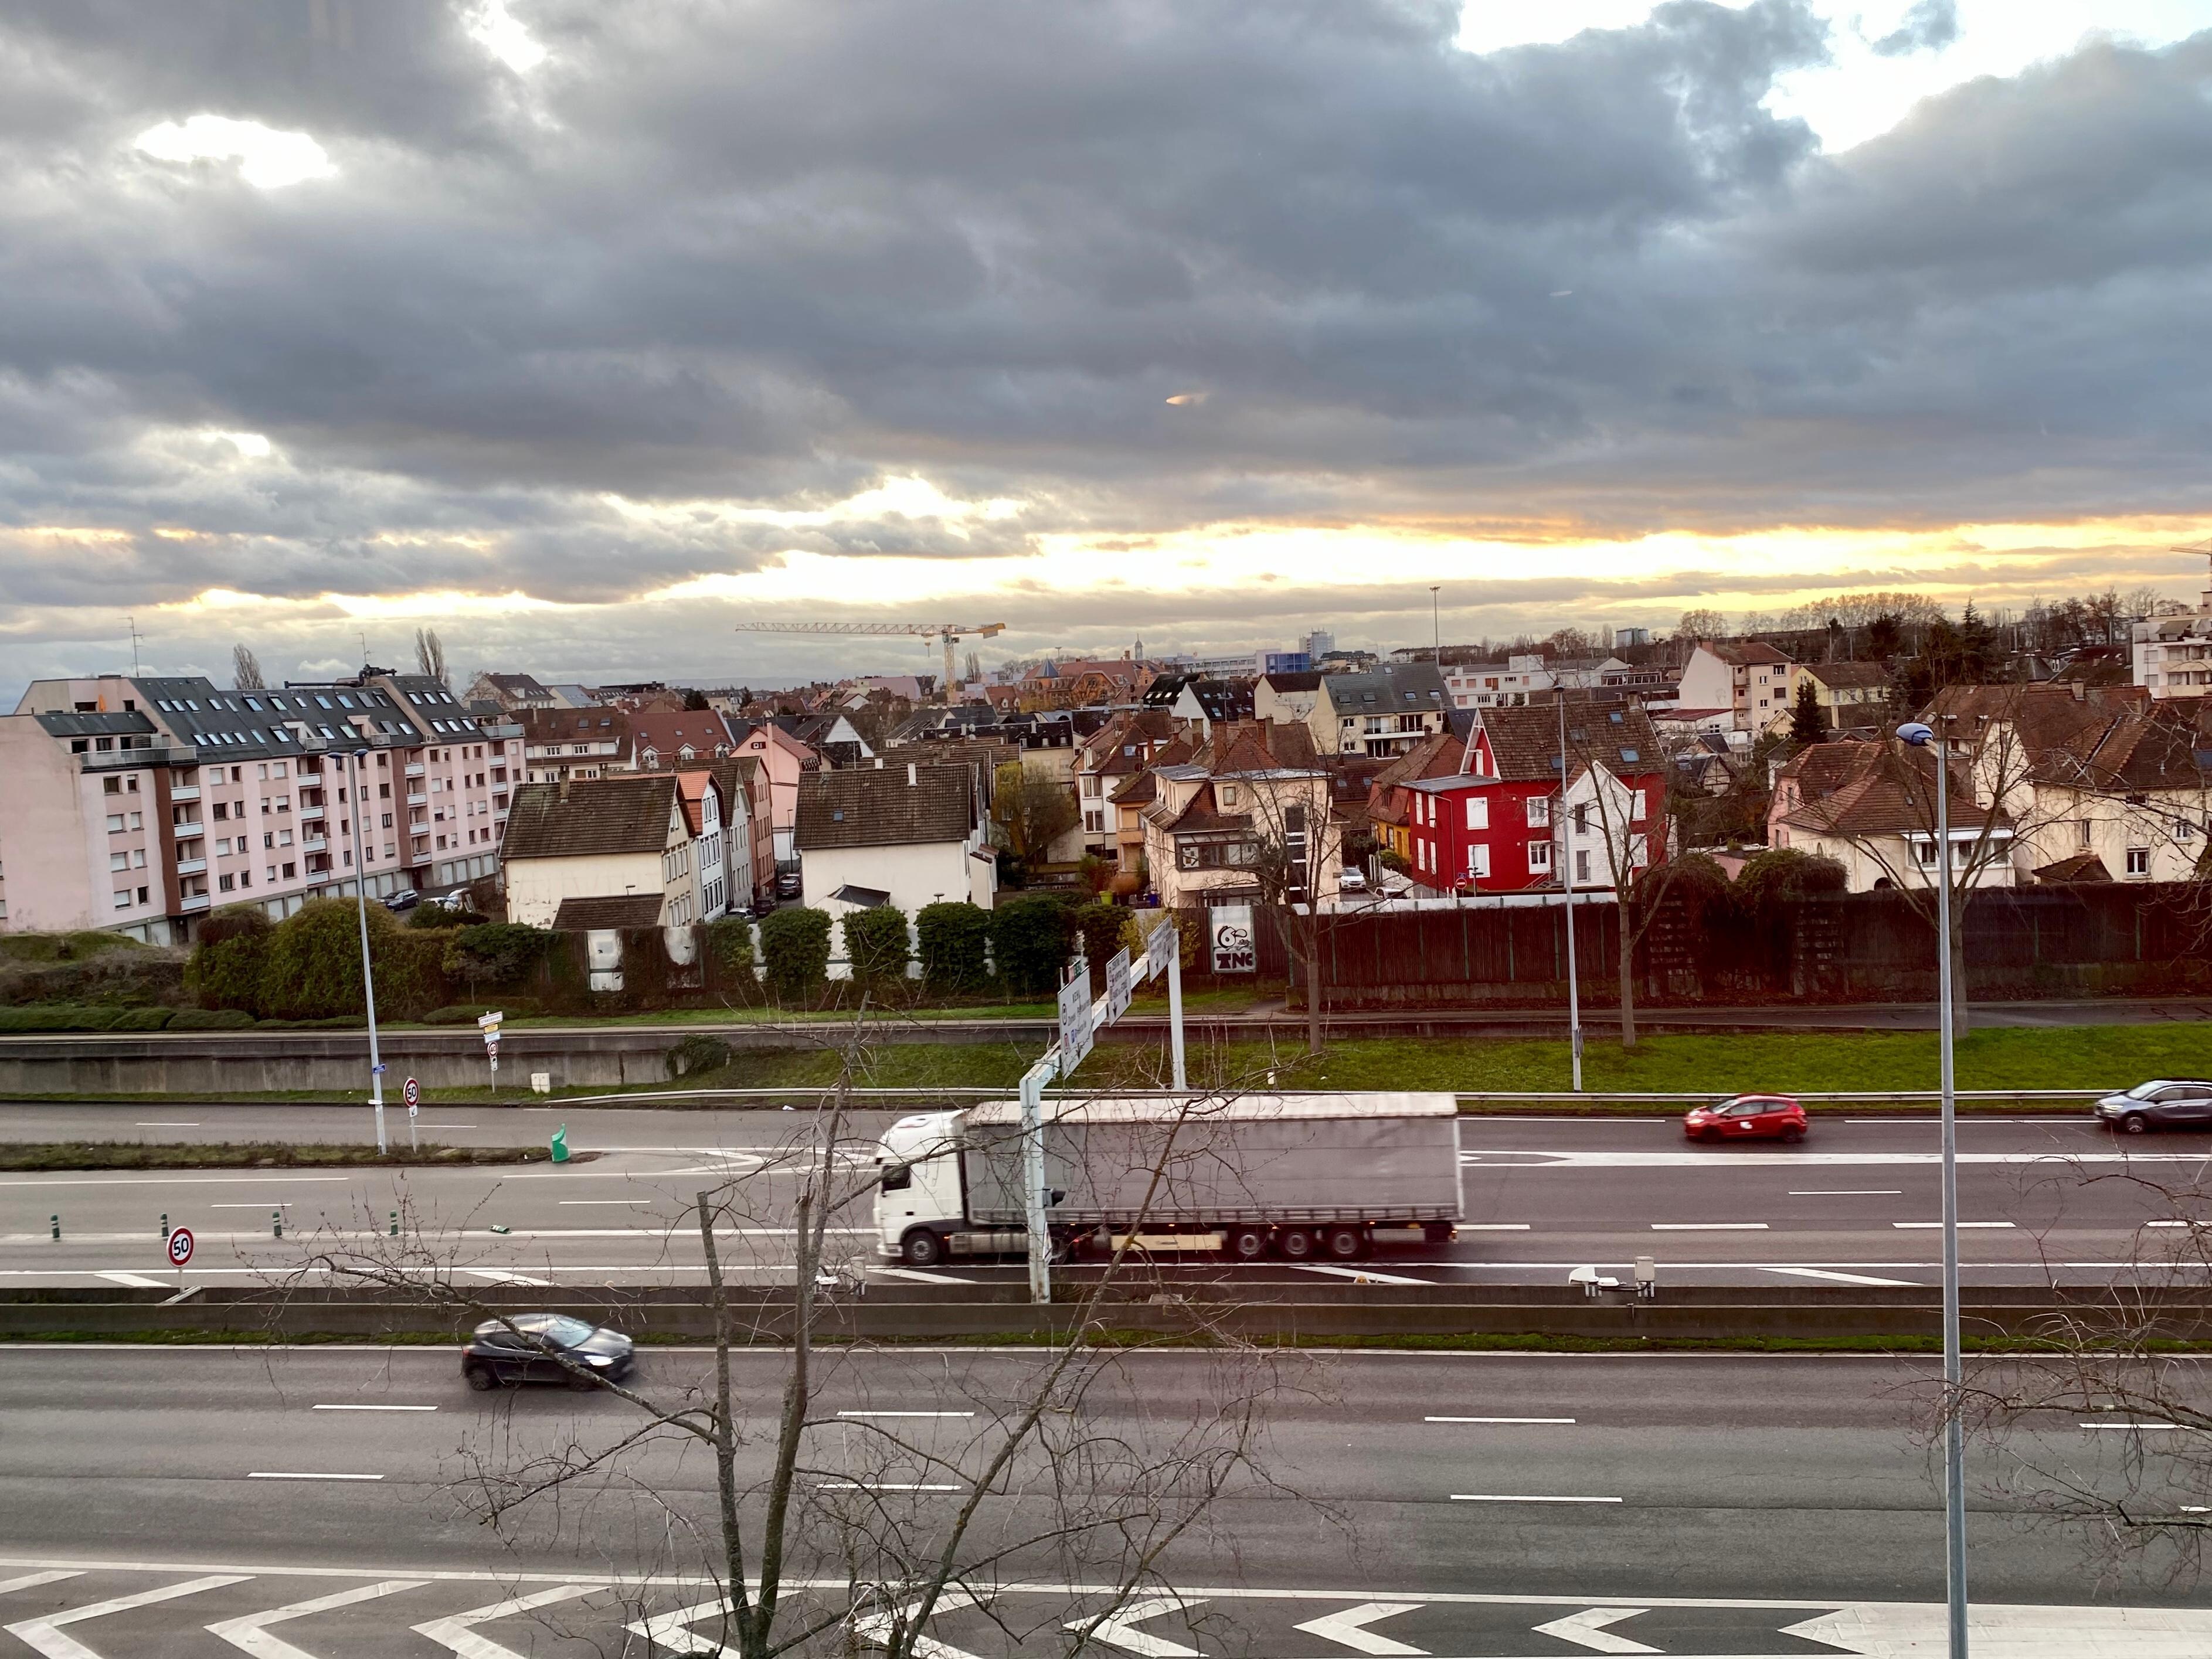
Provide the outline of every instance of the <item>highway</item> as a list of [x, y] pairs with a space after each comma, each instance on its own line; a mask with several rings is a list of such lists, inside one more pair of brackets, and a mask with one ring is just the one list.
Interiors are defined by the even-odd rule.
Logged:
[[[789, 1260], [790, 1205], [810, 1121], [803, 1112], [561, 1111], [434, 1108], [420, 1121], [424, 1138], [472, 1146], [538, 1143], [561, 1121], [586, 1161], [498, 1168], [0, 1174], [0, 1285], [175, 1283], [161, 1255], [161, 1220], [193, 1229], [200, 1247], [186, 1282], [243, 1284], [289, 1271], [326, 1235], [386, 1231], [396, 1209], [408, 1228], [448, 1239], [477, 1279], [551, 1284], [699, 1283], [703, 1261], [686, 1204], [702, 1186], [731, 1180], [740, 1195], [726, 1251], [741, 1274], [771, 1275]], [[1459, 1125], [1466, 1225], [1452, 1246], [1383, 1251], [1357, 1272], [1417, 1283], [1557, 1283], [1579, 1264], [1625, 1273], [1640, 1255], [1656, 1258], [1664, 1283], [1934, 1285], [1937, 1256], [1936, 1129], [1932, 1119], [1858, 1121], [1819, 1117], [1806, 1145], [1709, 1147], [1687, 1144], [1671, 1120], [1462, 1118]], [[2100, 1284], [2158, 1268], [2189, 1212], [2157, 1190], [2203, 1180], [2212, 1134], [2182, 1133], [2119, 1139], [2081, 1118], [1966, 1119], [1962, 1124], [1961, 1209], [1968, 1284]], [[358, 1108], [24, 1106], [0, 1117], [0, 1133], [15, 1139], [364, 1139], [369, 1115]], [[856, 1117], [854, 1143], [841, 1148], [836, 1246], [854, 1265], [899, 1279], [969, 1283], [1020, 1277], [1019, 1263], [959, 1261], [923, 1273], [868, 1258], [867, 1146], [889, 1115]], [[1235, 1272], [1279, 1280], [1350, 1270], [1272, 1262]]]
[[[1461, 1656], [1904, 1654], [1941, 1624], [1940, 1513], [1915, 1425], [1929, 1396], [1928, 1365], [1887, 1359], [1370, 1354], [1292, 1360], [1269, 1395], [1261, 1460], [1161, 1562], [1172, 1599], [1103, 1637], [1094, 1652], [1162, 1656], [1408, 1654]], [[669, 1543], [668, 1521], [704, 1521], [713, 1501], [708, 1464], [653, 1441], [494, 1535], [474, 1519], [469, 1477], [557, 1449], [603, 1449], [639, 1421], [626, 1401], [549, 1387], [471, 1395], [447, 1351], [311, 1348], [289, 1352], [0, 1347], [0, 1651], [59, 1656], [426, 1656], [623, 1652], [621, 1626], [701, 1603], [698, 1557]], [[852, 1504], [933, 1540], [998, 1433], [993, 1407], [1024, 1395], [1037, 1355], [905, 1351], [830, 1358], [804, 1456], [809, 1538], [791, 1565], [800, 1577], [836, 1571], [823, 1544]], [[2160, 1562], [2100, 1587], [2075, 1535], [2028, 1527], [2019, 1506], [1993, 1493], [2007, 1463], [1979, 1449], [1972, 1468], [1971, 1569], [1985, 1656], [2167, 1659], [2212, 1650], [2212, 1613], [2194, 1586], [2160, 1581]], [[1060, 1626], [1086, 1605], [1039, 1551], [1027, 1551], [973, 1581], [988, 1610], [953, 1607], [930, 1626], [942, 1658], [1060, 1650]], [[1062, 1434], [1112, 1436], [1151, 1449], [1205, 1413], [1216, 1358], [1169, 1352], [1116, 1361]], [[1052, 1511], [1033, 1468], [980, 1510], [976, 1550], [1034, 1535]], [[775, 1353], [738, 1354], [734, 1381], [750, 1437], [740, 1469], [756, 1477], [784, 1362]], [[706, 1355], [666, 1349], [641, 1360], [638, 1387], [662, 1398], [704, 1384]], [[944, 1459], [927, 1482], [872, 1452], [884, 1411], [947, 1414], [896, 1421], [892, 1431]], [[2058, 1419], [2039, 1438], [2094, 1471], [2128, 1438]], [[230, 1622], [289, 1608], [281, 1646], [248, 1646]], [[659, 1650], [710, 1652], [664, 1625]], [[1100, 1499], [1070, 1466], [1066, 1503]], [[500, 1608], [472, 1627], [438, 1621]]]

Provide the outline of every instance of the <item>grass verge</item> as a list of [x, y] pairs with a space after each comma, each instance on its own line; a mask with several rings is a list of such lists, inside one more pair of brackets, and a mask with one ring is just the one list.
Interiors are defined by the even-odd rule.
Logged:
[[380, 1153], [370, 1145], [257, 1142], [200, 1144], [78, 1141], [45, 1143], [0, 1143], [0, 1171], [153, 1170], [255, 1168], [468, 1166], [544, 1161], [550, 1156], [547, 1147], [463, 1147], [429, 1144]]

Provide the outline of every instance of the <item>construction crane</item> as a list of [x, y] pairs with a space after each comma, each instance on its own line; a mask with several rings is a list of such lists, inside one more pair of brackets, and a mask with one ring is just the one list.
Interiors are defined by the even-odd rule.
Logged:
[[837, 622], [815, 623], [750, 623], [736, 624], [736, 631], [819, 635], [901, 635], [940, 640], [944, 654], [944, 675], [940, 689], [944, 702], [950, 706], [954, 701], [956, 643], [963, 637], [988, 638], [1005, 631], [1006, 623], [972, 625], [957, 624]]

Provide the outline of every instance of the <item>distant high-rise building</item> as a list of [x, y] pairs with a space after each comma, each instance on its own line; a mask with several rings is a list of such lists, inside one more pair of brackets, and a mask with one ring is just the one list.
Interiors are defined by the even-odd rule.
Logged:
[[1616, 628], [1613, 631], [1613, 645], [1615, 649], [1650, 645], [1650, 629], [1644, 627]]
[[1317, 663], [1334, 652], [1335, 645], [1333, 630], [1314, 630], [1306, 636], [1304, 644], [1305, 653], [1311, 662]]

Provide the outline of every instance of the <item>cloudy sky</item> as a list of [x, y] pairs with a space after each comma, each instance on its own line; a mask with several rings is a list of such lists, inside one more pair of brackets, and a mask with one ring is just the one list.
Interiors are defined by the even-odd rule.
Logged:
[[227, 674], [231, 642], [253, 643], [274, 678], [404, 659], [416, 625], [440, 628], [456, 668], [529, 667], [546, 678], [769, 681], [840, 666], [911, 672], [935, 660], [918, 642], [737, 635], [745, 619], [1006, 622], [986, 659], [1046, 648], [1231, 651], [1331, 627], [1346, 644], [1425, 641], [1437, 583], [1447, 636], [1772, 609], [1842, 588], [1901, 586], [1996, 606], [2110, 584], [2194, 594], [2204, 562], [2169, 549], [2212, 534], [2212, 0], [749, 0], [721, 5], [609, 0], [20, 0], [0, 14], [0, 699], [33, 677], [128, 665], [133, 617], [148, 671]]

